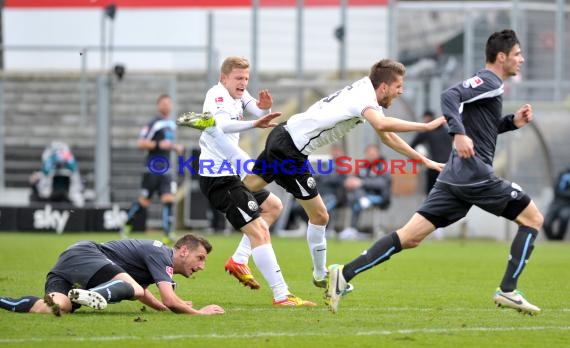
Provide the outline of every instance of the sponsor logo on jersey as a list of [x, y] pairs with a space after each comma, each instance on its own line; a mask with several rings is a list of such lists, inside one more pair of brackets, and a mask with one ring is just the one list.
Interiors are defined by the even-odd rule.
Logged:
[[475, 88], [483, 84], [484, 82], [479, 76], [475, 76], [473, 77], [468, 79], [462, 82], [464, 83], [462, 84], [464, 88], [470, 88], [468, 87]]
[[223, 101], [223, 97], [216, 97], [215, 99], [215, 103], [219, 104], [222, 103], [223, 103], [224, 99]]
[[167, 274], [172, 278], [174, 273], [173, 272], [173, 267], [169, 266], [168, 267], [167, 265], [165, 269]]
[[312, 189], [314, 189], [316, 186], [316, 182], [314, 178], [313, 177], [309, 177], [307, 180], [307, 186]]
[[249, 201], [248, 204], [248, 208], [252, 211], [256, 211], [258, 210], [258, 206], [257, 202], [253, 201]]

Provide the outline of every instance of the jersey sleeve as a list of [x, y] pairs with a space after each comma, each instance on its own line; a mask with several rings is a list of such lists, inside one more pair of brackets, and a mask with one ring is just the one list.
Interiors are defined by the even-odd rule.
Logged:
[[146, 139], [149, 133], [151, 127], [148, 123], [146, 126], [142, 128], [139, 132], [139, 138], [142, 139]]
[[155, 253], [148, 253], [147, 257], [145, 258], [147, 267], [155, 283], [165, 282], [175, 284], [174, 280], [172, 279], [173, 275], [173, 269], [172, 260], [167, 257], [161, 253]]
[[351, 100], [350, 105], [354, 107], [353, 113], [362, 116], [367, 109], [373, 109], [379, 112], [383, 117], [384, 115], [383, 110], [378, 103], [376, 96], [375, 91], [371, 84], [370, 80], [367, 77], [358, 81], [354, 84], [346, 87], [346, 89], [350, 90], [354, 89], [354, 93], [351, 93]]
[[514, 114], [510, 114], [501, 118], [498, 128], [499, 135], [501, 133], [502, 133], [518, 129], [514, 123], [514, 119], [515, 115]]
[[260, 109], [257, 105], [257, 99], [255, 99], [246, 89], [241, 99], [242, 103], [244, 109], [248, 114], [258, 118], [265, 115], [271, 111], [271, 109]]
[[502, 85], [490, 77], [478, 74], [448, 89], [442, 93], [441, 98], [442, 113], [446, 118], [450, 134], [465, 134], [465, 129], [462, 120], [461, 115], [464, 104], [474, 102], [489, 97], [495, 97], [497, 93], [502, 93]]

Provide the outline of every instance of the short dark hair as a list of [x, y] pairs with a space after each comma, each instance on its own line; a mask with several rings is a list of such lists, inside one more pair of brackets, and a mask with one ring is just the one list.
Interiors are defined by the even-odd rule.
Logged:
[[485, 50], [486, 58], [486, 63], [495, 63], [497, 56], [501, 52], [508, 55], [511, 50], [515, 45], [520, 44], [515, 32], [509, 29], [506, 29], [499, 32], [495, 32], [489, 37], [487, 41]]
[[162, 100], [166, 98], [170, 99], [171, 98], [170, 95], [166, 94], [161, 94], [157, 99], [157, 104], [159, 104]]
[[190, 250], [195, 250], [201, 245], [203, 246], [208, 254], [212, 251], [212, 246], [208, 240], [203, 237], [193, 233], [187, 233], [178, 239], [172, 248], [179, 250], [184, 244]]
[[370, 70], [369, 77], [375, 90], [383, 82], [387, 84], [390, 84], [396, 80], [397, 76], [404, 76], [406, 71], [405, 66], [401, 63], [397, 61], [389, 59], [383, 59], [373, 65]]

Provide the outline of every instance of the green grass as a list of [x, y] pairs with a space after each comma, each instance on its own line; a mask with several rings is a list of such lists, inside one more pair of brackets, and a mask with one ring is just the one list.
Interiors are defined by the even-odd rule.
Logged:
[[[223, 271], [224, 263], [237, 244], [240, 235], [208, 237], [215, 248], [209, 257], [206, 269], [191, 279], [178, 278], [178, 294], [185, 299], [191, 299], [199, 307], [213, 302], [225, 308], [227, 314], [220, 316], [187, 316], [141, 309], [142, 303], [126, 301], [98, 312], [84, 308], [72, 315], [63, 316], [18, 314], [0, 310], [0, 347], [57, 347], [135, 347], [164, 345], [170, 347], [405, 347], [534, 347], [567, 347], [570, 336], [570, 252], [568, 243], [539, 242], [519, 284], [530, 301], [543, 308], [543, 313], [536, 317], [524, 316], [512, 310], [494, 308], [491, 297], [502, 276], [508, 254], [509, 244], [490, 241], [460, 241], [426, 242], [417, 249], [400, 253], [387, 262], [352, 280], [357, 290], [342, 300], [339, 313], [334, 315], [327, 311], [322, 299], [323, 291], [312, 286], [310, 256], [304, 239], [274, 239], [274, 245], [282, 271], [293, 293], [320, 303], [317, 308], [272, 308], [271, 293], [255, 268], [254, 273], [263, 286], [261, 290], [253, 291], [241, 286]], [[42, 294], [45, 274], [55, 262], [59, 253], [76, 240], [87, 239], [103, 241], [117, 237], [111, 234], [28, 234], [0, 233], [0, 294], [13, 296]], [[329, 241], [329, 262], [344, 263], [359, 254], [370, 243]]]

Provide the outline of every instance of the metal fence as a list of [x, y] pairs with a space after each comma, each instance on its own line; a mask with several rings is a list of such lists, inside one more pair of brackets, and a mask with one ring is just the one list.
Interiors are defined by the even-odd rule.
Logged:
[[[378, 47], [388, 46], [388, 55], [407, 63], [409, 72], [406, 84], [406, 91], [399, 109], [407, 119], [417, 119], [426, 107], [439, 112], [439, 96], [443, 88], [454, 82], [462, 80], [484, 65], [484, 43], [490, 33], [508, 27], [515, 28], [521, 39], [526, 61], [521, 78], [506, 82], [506, 101], [527, 100], [560, 103], [570, 95], [570, 60], [564, 58], [570, 55], [570, 41], [569, 0], [531, 1], [522, 0], [491, 2], [465, 1], [457, 2], [388, 1], [387, 14], [365, 13], [349, 5], [349, 1], [339, 1], [339, 8], [326, 10], [339, 18], [337, 23], [325, 23], [307, 19], [301, 1], [296, 11], [282, 12], [255, 7], [239, 11], [248, 19], [247, 34], [239, 36], [247, 45], [252, 62], [250, 90], [258, 89], [261, 63], [286, 56], [291, 63], [290, 70], [274, 72], [288, 75], [289, 79], [283, 81], [280, 91], [297, 96], [296, 111], [304, 109], [307, 92], [317, 90], [321, 93], [327, 93], [354, 72], [362, 73], [363, 68], [355, 68], [355, 62], [378, 59]], [[194, 68], [207, 70], [208, 86], [217, 78], [219, 53], [233, 27], [226, 25], [223, 33], [214, 23], [224, 22], [232, 13], [215, 11], [209, 14], [206, 45], [199, 47], [113, 47], [115, 60], [106, 59], [100, 51], [109, 52], [109, 48], [60, 46], [56, 47], [4, 46], [3, 50], [20, 51], [23, 58], [31, 51], [40, 49], [40, 60], [53, 51], [64, 50], [74, 53], [76, 67], [69, 69], [80, 74], [78, 109], [77, 116], [83, 121], [89, 112], [87, 103], [89, 84], [87, 76], [90, 66], [101, 63], [108, 71], [118, 59], [128, 68], [137, 64], [128, 62], [142, 54], [154, 54], [187, 63], [192, 62]], [[320, 56], [334, 56], [337, 63], [316, 79], [312, 71], [305, 71], [308, 53], [316, 50]], [[346, 145], [355, 156], [361, 154], [365, 141], [377, 141], [374, 133], [368, 126], [357, 136], [346, 138]], [[307, 38], [319, 32], [326, 32], [330, 39], [313, 45], [306, 42]], [[285, 24], [295, 35], [284, 36], [284, 31], [267, 31], [270, 23]], [[333, 28], [343, 27], [345, 40], [340, 42], [333, 38]], [[0, 133], [4, 134], [5, 122], [3, 118], [5, 106], [0, 99]], [[0, 188], [3, 187], [3, 148], [0, 144]], [[355, 29], [363, 30], [361, 25], [371, 25], [363, 29], [368, 34], [364, 38], [355, 36]], [[387, 21], [387, 28], [371, 23]], [[544, 142], [536, 139], [536, 146], [542, 147]], [[374, 45], [365, 45], [370, 40], [374, 40]], [[365, 46], [370, 51], [359, 51]], [[257, 153], [259, 149], [255, 148], [250, 153]], [[287, 55], [282, 54], [278, 49], [286, 51]]]

